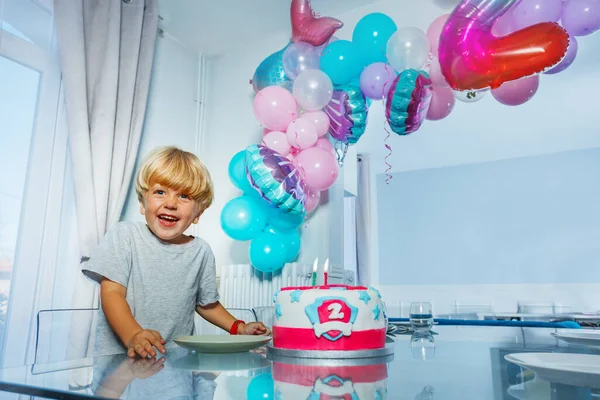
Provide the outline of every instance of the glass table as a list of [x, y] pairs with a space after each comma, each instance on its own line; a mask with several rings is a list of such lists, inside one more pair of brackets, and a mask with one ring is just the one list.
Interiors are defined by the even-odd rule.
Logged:
[[394, 356], [357, 360], [317, 360], [272, 356], [265, 347], [247, 353], [215, 355], [197, 354], [170, 343], [166, 356], [155, 360], [129, 359], [123, 355], [117, 355], [0, 369], [0, 398], [20, 398], [19, 393], [40, 398], [71, 399], [104, 398], [144, 399], [282, 399], [343, 399], [348, 400], [399, 399], [421, 400], [444, 399], [562, 399], [569, 400], [600, 398], [600, 390], [540, 379], [533, 372], [505, 360], [507, 354], [544, 352], [555, 353], [600, 354], [600, 350], [587, 347], [572, 347], [551, 336], [555, 329], [457, 326], [434, 326], [432, 335], [397, 334], [387, 345], [394, 347]]

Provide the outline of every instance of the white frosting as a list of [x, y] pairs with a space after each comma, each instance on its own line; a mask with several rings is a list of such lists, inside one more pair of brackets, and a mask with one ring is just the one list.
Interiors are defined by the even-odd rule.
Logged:
[[[385, 328], [384, 306], [377, 292], [371, 289], [363, 290], [314, 289], [309, 289], [298, 292], [291, 290], [282, 290], [276, 296], [276, 314], [274, 326], [294, 328], [314, 328], [317, 334], [321, 331], [336, 330], [345, 331], [340, 326], [337, 330], [332, 326], [328, 328], [326, 324], [336, 324], [341, 317], [340, 311], [334, 307], [329, 307], [330, 315], [329, 321], [321, 326], [314, 326], [306, 313], [306, 307], [316, 302], [318, 298], [329, 297], [343, 298], [347, 304], [357, 308], [356, 318], [351, 327], [351, 331], [359, 331]], [[370, 297], [365, 305], [365, 293]], [[379, 313], [377, 320], [374, 311], [378, 309]]]

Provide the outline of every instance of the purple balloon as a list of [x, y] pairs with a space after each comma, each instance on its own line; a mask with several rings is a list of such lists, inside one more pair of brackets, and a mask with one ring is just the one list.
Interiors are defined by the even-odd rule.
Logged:
[[555, 74], [563, 71], [569, 67], [573, 62], [577, 56], [578, 48], [578, 43], [574, 35], [569, 35], [569, 46], [566, 54], [559, 64], [544, 73], [547, 74]]
[[562, 25], [571, 35], [580, 36], [585, 36], [593, 33], [600, 29], [600, 0], [566, 0], [563, 5], [562, 16]]
[[366, 97], [376, 100], [380, 100], [386, 97], [393, 84], [396, 74], [393, 68], [388, 63], [377, 62], [371, 64], [364, 69], [360, 77], [360, 89]]
[[562, 0], [521, 0], [511, 12], [514, 23], [515, 30], [519, 30], [529, 26], [544, 22], [555, 22], [559, 20], [561, 16], [562, 6]]

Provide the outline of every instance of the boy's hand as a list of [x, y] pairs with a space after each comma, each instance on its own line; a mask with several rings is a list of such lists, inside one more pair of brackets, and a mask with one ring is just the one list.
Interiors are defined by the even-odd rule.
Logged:
[[148, 329], [143, 329], [133, 335], [128, 344], [128, 351], [127, 353], [129, 357], [135, 357], [136, 354], [144, 358], [150, 356], [155, 358], [156, 354], [154, 348], [158, 349], [163, 355], [166, 351], [164, 345], [166, 342], [161, 336], [159, 332]]
[[272, 331], [261, 322], [252, 322], [246, 324], [240, 323], [238, 330], [238, 334], [243, 335], [259, 335], [270, 336]]
[[129, 368], [131, 372], [136, 378], [140, 379], [144, 379], [148, 377], [152, 376], [159, 372], [164, 367], [165, 357], [162, 357], [157, 360], [154, 358], [150, 358], [136, 359], [130, 358], [127, 360]]

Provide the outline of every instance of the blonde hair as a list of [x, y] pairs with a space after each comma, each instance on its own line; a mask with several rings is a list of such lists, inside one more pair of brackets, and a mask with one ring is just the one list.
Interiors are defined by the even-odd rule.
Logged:
[[139, 170], [136, 180], [135, 188], [139, 201], [143, 203], [145, 195], [153, 184], [157, 183], [182, 192], [188, 195], [199, 203], [201, 213], [210, 206], [213, 200], [213, 184], [209, 172], [203, 163], [192, 153], [171, 146], [156, 148], [149, 154]]

